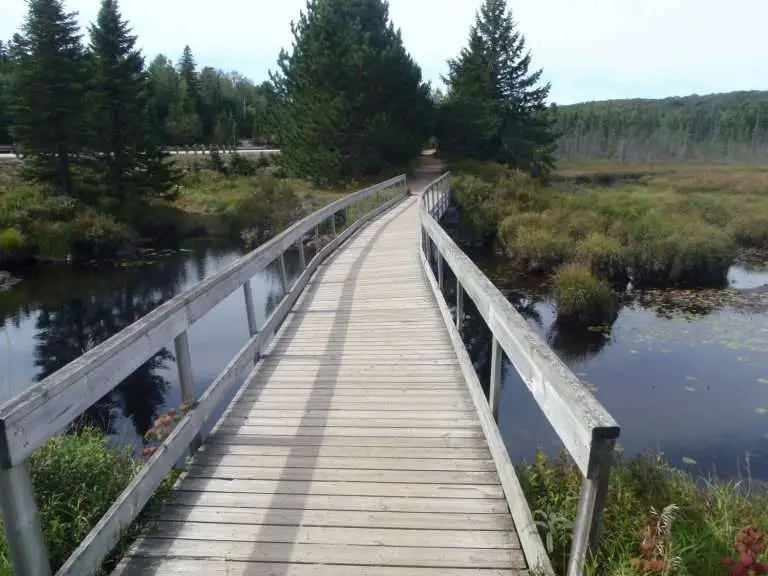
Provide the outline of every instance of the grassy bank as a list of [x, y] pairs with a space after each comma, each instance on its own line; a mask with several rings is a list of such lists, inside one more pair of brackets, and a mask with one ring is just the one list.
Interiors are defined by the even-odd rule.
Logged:
[[[563, 265], [577, 263], [590, 269], [594, 278], [585, 276], [579, 288], [582, 294], [591, 287], [603, 289], [595, 278], [623, 287], [629, 279], [638, 287], [695, 286], [722, 286], [741, 248], [768, 249], [768, 168], [696, 165], [628, 167], [604, 164], [563, 166], [547, 186], [497, 165], [466, 163], [454, 167], [456, 197], [468, 220], [472, 241], [482, 243], [497, 239], [516, 268], [533, 275], [549, 277]], [[563, 292], [555, 281], [556, 290]]]
[[[129, 450], [113, 447], [101, 431], [86, 428], [77, 434], [52, 438], [30, 457], [29, 463], [47, 549], [53, 571], [57, 570], [81, 542], [101, 517], [117, 498], [142, 465], [141, 461], [133, 457]], [[128, 531], [103, 568], [106, 574], [129, 544], [146, 524], [146, 517], [141, 517]], [[177, 475], [171, 474], [155, 494], [145, 510], [145, 514], [166, 500]], [[11, 576], [13, 572], [8, 555], [7, 545], [0, 521], [0, 576]]]
[[178, 156], [170, 159], [178, 165], [181, 175], [178, 185], [165, 196], [127, 207], [119, 214], [80, 203], [73, 199], [53, 196], [43, 188], [25, 183], [20, 176], [21, 163], [11, 162], [0, 163], [0, 267], [22, 264], [30, 260], [62, 260], [73, 254], [80, 259], [112, 259], [132, 250], [138, 243], [174, 241], [192, 235], [228, 235], [238, 240], [244, 230], [258, 244], [270, 238], [293, 222], [352, 191], [392, 175], [384, 173], [364, 182], [353, 182], [339, 190], [320, 189], [305, 181], [288, 177], [272, 157], [264, 156], [254, 159], [238, 155], [234, 161], [219, 157]]
[[[742, 559], [731, 574], [763, 574], [767, 572], [734, 571], [749, 565], [750, 557], [768, 563], [768, 554], [757, 545], [746, 549], [744, 557], [736, 552], [735, 544], [741, 530], [751, 526], [768, 535], [768, 497], [749, 481], [720, 483], [710, 480], [697, 480], [685, 473], [670, 467], [658, 458], [639, 458], [618, 462], [612, 473], [599, 546], [590, 559], [585, 574], [596, 576], [637, 576], [655, 574], [686, 576], [725, 576], [730, 570], [722, 561], [727, 558]], [[580, 473], [566, 455], [554, 461], [539, 453], [536, 462], [517, 466], [520, 480], [557, 574], [564, 574], [570, 546], [571, 522], [575, 517], [581, 479]]]

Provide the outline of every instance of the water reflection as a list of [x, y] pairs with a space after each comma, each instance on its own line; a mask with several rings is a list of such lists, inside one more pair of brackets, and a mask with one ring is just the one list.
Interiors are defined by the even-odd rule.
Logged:
[[[754, 478], [768, 478], [768, 271], [768, 266], [755, 264], [734, 266], [729, 276], [730, 286], [723, 289], [691, 290], [649, 290], [629, 292], [612, 324], [578, 330], [558, 323], [554, 307], [540, 282], [517, 275], [505, 258], [491, 249], [467, 253], [523, 316], [603, 404], [622, 426], [621, 446], [627, 455], [660, 451], [675, 464], [702, 473], [717, 473], [726, 477], [749, 472]], [[504, 359], [498, 423], [513, 461], [533, 457], [538, 447], [554, 453], [563, 446], [509, 360]], [[490, 333], [472, 305], [465, 303], [464, 340], [486, 394], [490, 372]], [[456, 211], [449, 211], [443, 225], [452, 235], [460, 232]], [[446, 298], [451, 303], [455, 297], [455, 279], [446, 284]]]
[[[22, 282], [13, 290], [0, 294], [0, 403], [16, 395], [34, 382], [40, 381], [145, 315], [164, 302], [226, 266], [241, 255], [241, 251], [226, 244], [221, 245], [208, 241], [196, 241], [179, 250], [150, 252], [135, 262], [123, 266], [94, 268], [50, 267], [27, 271]], [[85, 413], [73, 425], [94, 424], [124, 441], [139, 445], [143, 435], [162, 412], [181, 403], [172, 345], [167, 345]], [[199, 395], [246, 341], [247, 332], [242, 291], [236, 291], [189, 330], [193, 361], [193, 376]], [[261, 323], [282, 297], [282, 287], [273, 265], [253, 279], [254, 299], [257, 309], [257, 320]], [[293, 276], [298, 271], [294, 258], [288, 258], [288, 269]]]

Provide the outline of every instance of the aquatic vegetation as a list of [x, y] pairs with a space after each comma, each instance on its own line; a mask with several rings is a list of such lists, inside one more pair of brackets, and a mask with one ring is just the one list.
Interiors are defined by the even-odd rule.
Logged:
[[455, 198], [466, 218], [487, 236], [496, 225], [496, 236], [514, 264], [532, 273], [550, 275], [562, 262], [586, 261], [596, 274], [610, 281], [622, 281], [628, 273], [634, 286], [720, 286], [725, 284], [728, 269], [737, 260], [739, 249], [768, 248], [768, 196], [764, 188], [764, 171], [741, 172], [734, 168], [732, 184], [727, 170], [714, 172], [705, 167], [673, 167], [663, 171], [647, 168], [640, 177], [627, 181], [610, 177], [606, 181], [593, 177], [582, 179], [573, 174], [550, 187], [533, 184], [513, 172], [491, 166], [485, 171], [477, 166], [469, 166], [471, 176], [454, 178]]
[[[739, 546], [737, 562], [744, 559], [740, 552], [751, 550], [752, 560], [745, 561], [750, 567], [768, 561], [764, 550], [754, 544], [768, 529], [768, 496], [756, 490], [750, 490], [750, 483], [726, 483], [700, 479], [672, 467], [658, 456], [643, 456], [626, 460], [617, 454], [610, 480], [598, 547], [588, 559], [585, 573], [597, 576], [656, 574], [674, 574], [682, 576], [723, 576], [731, 562], [723, 560], [733, 556], [734, 542]], [[566, 522], [575, 518], [582, 476], [567, 453], [553, 459], [540, 452], [533, 463], [525, 462], [516, 467], [527, 500], [532, 510], [546, 511], [547, 517], [561, 518]], [[571, 532], [559, 529], [559, 524], [539, 522], [537, 526], [543, 539], [552, 543], [551, 559], [556, 573], [565, 573], [571, 541]]]
[[559, 320], [585, 325], [590, 325], [612, 320], [616, 314], [618, 306], [618, 297], [607, 282], [594, 275], [587, 265], [576, 263], [571, 263], [559, 268], [552, 280], [552, 295], [556, 304]]

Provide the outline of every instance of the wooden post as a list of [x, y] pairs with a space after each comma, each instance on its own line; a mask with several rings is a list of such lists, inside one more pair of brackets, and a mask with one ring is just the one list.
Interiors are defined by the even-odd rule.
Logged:
[[498, 412], [500, 391], [502, 376], [502, 358], [503, 356], [501, 347], [495, 336], [492, 336], [491, 374], [490, 379], [489, 402], [494, 419], [498, 422]]
[[[196, 401], [189, 343], [187, 332], [185, 330], [174, 339], [175, 354], [181, 392], [182, 404], [188, 407], [192, 407]], [[195, 453], [202, 443], [201, 437], [198, 433], [190, 444], [190, 453]]]
[[438, 248], [437, 255], [437, 266], [438, 286], [442, 294], [444, 286], [444, 264], [442, 255]]
[[32, 483], [26, 461], [10, 469], [0, 470], [0, 507], [2, 511], [3, 523], [13, 568], [16, 574], [28, 576], [50, 576], [51, 572], [38, 511], [34, 496]]
[[280, 269], [282, 285], [283, 285], [284, 295], [287, 295], [289, 292], [289, 288], [287, 272], [285, 261], [285, 256], [282, 252], [279, 259], [280, 263]]
[[249, 331], [249, 335], [252, 337], [257, 334], [258, 331], [253, 298], [251, 281], [247, 280], [243, 286]]
[[297, 241], [298, 251], [299, 249], [300, 268], [302, 272], [306, 267], [306, 262], [305, 249], [303, 241], [303, 236]]
[[457, 276], [456, 283], [456, 323], [457, 329], [460, 335], [462, 333], [463, 323], [463, 317], [464, 313], [463, 308], [464, 292], [463, 287], [460, 282], [459, 278]]
[[613, 449], [615, 444], [615, 439], [599, 440], [592, 448], [595, 453], [593, 469], [583, 480], [573, 531], [571, 548], [567, 572], [567, 576], [582, 576], [586, 555], [589, 547], [595, 547], [599, 534], [602, 512], [607, 495]]
[[320, 251], [320, 242], [319, 225], [315, 225], [315, 255], [319, 253]]
[[331, 218], [332, 228], [332, 233], [335, 239], [336, 235], [337, 237], [336, 220], [336, 213], [334, 213]]

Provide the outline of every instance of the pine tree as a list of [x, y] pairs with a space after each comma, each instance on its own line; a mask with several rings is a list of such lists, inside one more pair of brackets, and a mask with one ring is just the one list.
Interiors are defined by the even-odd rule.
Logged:
[[[540, 85], [543, 70], [531, 71], [531, 53], [526, 51], [525, 38], [518, 29], [505, 0], [485, 0], [478, 13], [470, 33], [469, 47], [463, 50], [458, 59], [449, 61], [449, 74], [447, 81], [450, 91], [443, 110], [443, 134], [446, 152], [499, 161], [540, 175], [548, 173], [552, 169], [556, 138], [551, 117], [546, 104], [550, 88], [549, 84]], [[470, 113], [473, 108], [478, 110], [478, 118], [473, 120]]]
[[90, 101], [92, 105], [91, 147], [95, 155], [94, 166], [98, 183], [117, 209], [122, 209], [144, 196], [165, 191], [170, 184], [171, 175], [161, 148], [153, 133], [149, 112], [149, 82], [141, 53], [135, 47], [136, 37], [130, 34], [128, 23], [122, 18], [117, 0], [102, 0], [96, 24], [90, 27], [91, 40], [89, 54], [91, 81]]
[[405, 163], [417, 154], [426, 137], [429, 127], [431, 104], [428, 85], [422, 82], [420, 69], [406, 52], [400, 35], [389, 21], [388, 4], [382, 0], [315, 0], [307, 3], [307, 9], [292, 28], [294, 43], [292, 54], [281, 52], [279, 63], [280, 73], [272, 78], [281, 103], [278, 119], [278, 129], [283, 160], [290, 171], [325, 182], [335, 182], [376, 172], [387, 165]]
[[0, 144], [9, 144], [11, 140], [9, 129], [11, 122], [10, 112], [11, 92], [11, 87], [13, 67], [9, 45], [0, 41]]
[[11, 132], [26, 153], [25, 174], [31, 179], [53, 185], [59, 194], [68, 195], [74, 194], [72, 168], [79, 161], [85, 140], [84, 127], [85, 68], [82, 45], [75, 14], [65, 12], [62, 0], [29, 0], [27, 15], [22, 27], [22, 33], [16, 37], [13, 49], [13, 58], [17, 64], [13, 85], [12, 121]]

